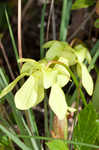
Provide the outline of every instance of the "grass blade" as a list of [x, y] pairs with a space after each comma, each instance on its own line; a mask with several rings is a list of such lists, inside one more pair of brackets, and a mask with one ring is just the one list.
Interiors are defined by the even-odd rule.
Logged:
[[61, 41], [65, 41], [67, 36], [67, 29], [69, 22], [70, 12], [72, 5], [72, 0], [63, 0], [63, 4], [62, 13], [61, 21], [60, 32], [60, 39]]
[[[36, 123], [34, 114], [32, 109], [29, 109], [28, 112], [29, 118], [31, 129], [32, 134], [36, 136], [39, 136], [39, 134]], [[37, 141], [36, 142], [39, 148], [39, 150], [41, 149], [40, 142], [39, 140]]]
[[[19, 109], [16, 109], [14, 101], [14, 97], [12, 93], [11, 92], [5, 96], [5, 100], [6, 98], [9, 104], [12, 109], [12, 112], [16, 122], [20, 130], [21, 134], [25, 134], [28, 135], [28, 134], [25, 128], [24, 127], [23, 122], [22, 121], [23, 117], [20, 111], [17, 110]], [[8, 84], [7, 77], [6, 79], [7, 74], [6, 76], [2, 68], [0, 68], [0, 82], [1, 80], [0, 84], [0, 88], [3, 88], [7, 86]], [[27, 140], [23, 141], [28, 145], [31, 146], [31, 141]]]
[[18, 137], [15, 137], [17, 136], [8, 131], [8, 129], [7, 129], [1, 125], [0, 124], [0, 128], [11, 140], [12, 138], [12, 141], [16, 143], [21, 149], [26, 150], [32, 150], [28, 147], [22, 142], [21, 141]]
[[45, 136], [49, 137], [48, 136], [50, 135], [49, 131], [48, 122], [48, 98], [45, 92], [44, 105], [44, 120], [45, 132]]
[[[16, 60], [17, 61], [18, 68], [21, 68], [19, 67], [18, 60], [19, 59], [19, 56], [18, 56], [18, 51], [17, 51], [17, 48], [15, 43], [14, 35], [13, 34], [8, 15], [7, 10], [5, 9], [5, 16], [6, 16], [6, 20], [7, 20], [8, 28], [9, 28], [9, 33], [10, 33], [10, 36], [12, 41], [13, 49], [15, 54]], [[21, 70], [19, 69], [19, 70]]]
[[44, 21], [46, 9], [46, 4], [47, 6], [46, 1], [43, 6], [42, 11], [41, 22], [40, 35], [40, 58], [43, 58], [44, 56], [44, 48], [42, 48], [42, 46], [44, 42]]
[[99, 56], [99, 46], [90, 64], [88, 67], [89, 72], [92, 70], [94, 65], [95, 65], [96, 61]]
[[[91, 50], [90, 52], [92, 57], [93, 57], [93, 58], [89, 66], [88, 67], [88, 71], [90, 72], [93, 67], [93, 66], [96, 62], [97, 59], [99, 55], [99, 39]], [[77, 94], [77, 90], [76, 88], [70, 100], [72, 103], [76, 98]]]
[[[49, 137], [37, 136], [28, 136], [22, 135], [18, 135], [18, 137], [27, 138], [28, 138], [32, 137], [36, 139], [48, 141], [57, 140], [61, 140], [67, 143], [71, 144], [78, 145], [86, 147], [91, 147], [89, 148], [99, 149], [99, 146], [91, 144], [89, 144], [81, 142], [76, 142], [72, 140], [67, 140], [54, 138]], [[87, 149], [88, 148], [86, 148], [86, 149]]]
[[94, 56], [96, 52], [99, 47], [99, 39], [91, 50], [91, 56]]
[[[36, 140], [32, 137], [29, 139], [31, 139], [31, 143], [32, 143], [33, 150], [40, 150], [37, 143], [36, 144]], [[32, 136], [31, 132], [27, 125], [25, 121], [23, 119], [23, 123], [26, 129], [30, 136]]]

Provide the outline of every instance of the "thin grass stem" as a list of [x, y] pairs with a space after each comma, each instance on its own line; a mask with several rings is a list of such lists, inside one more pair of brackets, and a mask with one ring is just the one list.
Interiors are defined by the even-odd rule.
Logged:
[[[46, 5], [48, 5], [46, 3], [48, 2], [45, 2], [42, 9], [42, 11], [41, 15], [42, 13], [41, 17], [41, 21], [40, 34], [40, 58], [43, 58], [45, 53], [44, 52], [44, 48], [42, 47], [44, 43], [44, 21], [46, 9]], [[48, 0], [46, 0], [46, 1], [47, 1]]]

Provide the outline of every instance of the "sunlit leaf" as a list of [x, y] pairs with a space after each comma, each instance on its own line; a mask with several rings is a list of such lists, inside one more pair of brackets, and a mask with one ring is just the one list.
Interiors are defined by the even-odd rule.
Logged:
[[86, 59], [88, 62], [89, 65], [92, 59], [90, 54], [88, 50], [86, 54]]
[[69, 63], [68, 65], [68, 59], [64, 58], [65, 57], [60, 57], [58, 60], [58, 61], [63, 63], [67, 65], [68, 67]]
[[[57, 76], [57, 80], [56, 83], [61, 87], [63, 87], [69, 82], [70, 78], [70, 74], [69, 73], [64, 66], [60, 64], [56, 64], [54, 68], [55, 70], [56, 68], [58, 72]], [[68, 60], [62, 57], [60, 57], [58, 61], [63, 63], [67, 65], [68, 67]]]
[[27, 62], [29, 63], [24, 63], [22, 66], [21, 73], [27, 72], [28, 73], [31, 75], [33, 70], [32, 71], [33, 65], [31, 62]]
[[79, 44], [80, 45], [77, 45], [73, 48], [75, 48], [75, 53], [77, 57], [79, 62], [83, 62], [86, 56], [86, 51], [87, 51], [85, 47], [83, 45]]
[[23, 85], [18, 91], [15, 95], [15, 103], [17, 108], [23, 110], [28, 109], [34, 106], [42, 101], [44, 97], [44, 90], [42, 81], [42, 77], [40, 73], [40, 76], [38, 71], [38, 75], [36, 76], [31, 75]]
[[65, 96], [63, 90], [56, 84], [54, 84], [51, 89], [49, 100], [49, 104], [54, 113], [56, 114], [59, 119], [59, 120], [63, 120], [65, 118], [67, 110], [67, 105], [65, 100]]
[[77, 65], [78, 70], [77, 68], [78, 71], [79, 69], [79, 75], [82, 81], [82, 84], [85, 89], [90, 96], [92, 95], [93, 91], [93, 81], [91, 75], [89, 73], [87, 68], [84, 64], [80, 63]]
[[65, 45], [69, 44], [63, 41], [51, 40], [53, 41], [50, 41], [46, 42], [43, 46], [43, 48], [49, 48], [53, 46], [53, 44], [57, 43], [61, 44], [62, 47], [67, 46]]
[[15, 95], [15, 103], [17, 108], [23, 110], [28, 109], [33, 106], [34, 106], [37, 100], [37, 84], [35, 80], [34, 76], [31, 75], [23, 85], [18, 91]]
[[47, 65], [48, 61], [44, 58], [44, 59], [39, 60], [40, 65], [44, 67]]
[[70, 50], [70, 46], [67, 45], [67, 48], [66, 46], [63, 52], [62, 50], [61, 57], [63, 57], [68, 60], [68, 64], [69, 66], [74, 65], [77, 63], [77, 58], [75, 54], [73, 49], [71, 48]]
[[67, 145], [64, 141], [60, 140], [54, 140], [50, 142], [47, 142], [46, 145], [48, 146], [49, 150], [69, 150]]
[[46, 68], [42, 70], [43, 74], [43, 76], [44, 88], [47, 89], [51, 87], [55, 82], [56, 81], [57, 73], [59, 71], [55, 70], [51, 69], [53, 68]]
[[69, 81], [69, 76], [62, 74], [58, 74], [57, 77], [57, 81], [56, 82], [60, 87], [64, 87]]
[[91, 56], [88, 49], [84, 46], [86, 45], [80, 44], [79, 44], [74, 47], [76, 56], [77, 56], [79, 62], [82, 62], [86, 59], [88, 62], [89, 64], [91, 61]]
[[36, 79], [36, 80], [38, 86], [37, 87], [37, 92], [38, 92], [37, 96], [37, 100], [35, 104], [36, 106], [38, 104], [43, 100], [44, 96], [44, 91], [43, 78], [43, 74], [42, 73], [38, 71], [38, 73], [37, 71], [34, 75]]
[[72, 9], [75, 9], [86, 8], [93, 5], [95, 2], [95, 0], [76, 0], [72, 6]]
[[49, 41], [44, 44], [43, 47], [44, 48], [50, 48], [53, 44], [57, 42], [56, 40], [52, 40], [54, 41]]
[[[50, 47], [47, 52], [46, 55], [46, 57], [45, 57], [48, 61], [52, 60], [59, 59], [59, 57], [63, 57], [67, 59], [69, 63], [69, 65], [74, 65], [77, 61], [76, 60], [76, 56], [74, 52], [73, 48], [71, 48], [69, 44], [65, 42], [57, 41], [55, 42], [53, 43], [55, 44], [50, 45]], [[52, 44], [52, 41], [51, 42]]]
[[81, 65], [82, 71], [82, 84], [86, 90], [89, 95], [92, 95], [93, 91], [93, 81], [91, 76], [88, 71], [88, 70], [84, 64]]
[[99, 28], [99, 19], [96, 19], [96, 20], [94, 24], [95, 27], [98, 28]]
[[26, 58], [20, 58], [19, 60], [18, 58], [18, 63], [27, 62], [35, 63], [36, 61], [34, 59]]
[[1, 98], [11, 91], [12, 89], [13, 91], [13, 89], [19, 80], [23, 78], [24, 76], [28, 76], [30, 74], [24, 73], [20, 75], [12, 82], [5, 88], [1, 91], [0, 95], [0, 99]]
[[46, 54], [46, 59], [48, 60], [52, 60], [56, 58], [59, 58], [61, 56], [64, 46], [59, 43], [61, 42], [55, 42], [49, 49]]
[[25, 72], [30, 74], [30, 75], [35, 72], [39, 70], [41, 69], [39, 68], [41, 68], [39, 63], [37, 62], [27, 62], [22, 65], [21, 73], [25, 73]]

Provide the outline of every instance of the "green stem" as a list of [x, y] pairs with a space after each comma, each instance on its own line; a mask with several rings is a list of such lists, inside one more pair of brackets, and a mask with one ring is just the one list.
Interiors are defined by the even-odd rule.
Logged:
[[24, 138], [31, 138], [32, 137], [39, 140], [51, 141], [54, 140], [60, 140], [65, 142], [71, 144], [82, 146], [88, 147], [92, 148], [99, 149], [99, 146], [91, 144], [89, 144], [81, 142], [76, 142], [71, 140], [67, 140], [54, 138], [49, 137], [37, 136], [29, 136], [21, 135], [17, 135], [17, 137]]
[[45, 130], [45, 136], [47, 136], [48, 138], [49, 134], [48, 123], [48, 110], [47, 106], [48, 100], [46, 93], [45, 93], [44, 106], [44, 118]]
[[89, 73], [93, 68], [94, 64], [95, 64], [97, 59], [99, 56], [99, 48], [98, 48], [90, 64], [88, 68]]
[[53, 122], [54, 114], [52, 110], [50, 108], [50, 112], [49, 125], [49, 131], [51, 131], [53, 127]]
[[67, 32], [68, 28], [67, 30], [68, 27], [70, 15], [70, 11], [72, 6], [72, 0], [63, 0], [63, 4], [62, 13], [61, 21], [60, 32], [60, 39], [61, 41], [65, 41], [67, 36]]
[[41, 22], [40, 35], [40, 58], [43, 58], [44, 56], [44, 48], [42, 48], [42, 46], [44, 42], [44, 21], [46, 9], [46, 1], [43, 6], [42, 11]]
[[11, 39], [13, 47], [14, 52], [15, 54], [16, 59], [19, 70], [20, 70], [20, 67], [18, 63], [19, 56], [18, 55], [17, 47], [16, 46], [14, 37], [11, 27], [8, 15], [6, 8], [5, 10], [5, 14], [8, 26]]
[[11, 150], [15, 150], [14, 144], [13, 144], [11, 139], [9, 137], [9, 141], [11, 148]]
[[[32, 135], [40, 136], [39, 135], [38, 128], [37, 127], [34, 114], [32, 109], [29, 109], [28, 112], [28, 114], [30, 122], [30, 127]], [[41, 147], [39, 139], [38, 141], [35, 141], [37, 144], [39, 148], [39, 150], [41, 150]]]

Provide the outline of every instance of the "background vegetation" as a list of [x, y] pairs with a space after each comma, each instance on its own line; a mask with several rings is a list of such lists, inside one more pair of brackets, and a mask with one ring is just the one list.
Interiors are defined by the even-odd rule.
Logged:
[[[67, 49], [71, 48], [75, 51], [80, 48], [76, 46], [81, 45], [80, 49], [82, 52], [87, 50], [91, 55], [91, 60], [89, 63], [84, 59], [83, 63], [87, 66], [89, 72], [93, 80], [94, 86], [92, 95], [87, 92], [91, 87], [89, 80], [85, 75], [84, 83], [88, 85], [86, 89], [83, 84], [81, 84], [82, 79], [80, 79], [75, 70], [76, 69], [72, 65], [69, 71], [73, 82], [70, 81], [63, 89], [66, 99], [67, 105], [73, 108], [76, 108], [76, 112], [69, 113], [63, 120], [59, 120], [59, 119], [52, 110], [49, 106], [48, 102], [50, 91], [51, 89], [45, 90], [45, 95], [44, 99], [41, 103], [34, 107], [27, 110], [20, 110], [16, 108], [15, 103], [15, 94], [19, 89], [23, 85], [27, 79], [27, 76], [23, 79], [15, 86], [14, 90], [8, 93], [8, 91], [0, 99], [0, 150], [40, 150], [44, 149], [55, 150], [88, 150], [99, 149], [99, 95], [98, 91], [99, 85], [99, 59], [98, 61], [99, 53], [99, 0], [21, 0], [1, 0], [0, 3], [0, 71], [0, 95], [2, 94], [2, 90], [9, 85], [10, 82], [14, 81], [17, 76], [20, 75], [21, 71], [22, 64], [17, 63], [19, 59], [24, 58], [31, 58], [38, 61], [46, 57], [48, 57], [46, 52], [50, 49], [51, 46], [43, 46], [44, 43], [50, 41], [55, 41], [55, 40], [68, 43]], [[59, 45], [52, 49], [52, 57], [57, 50], [61, 49], [60, 43]], [[80, 54], [81, 58], [83, 57], [83, 53]], [[69, 56], [70, 61], [72, 56]]]

